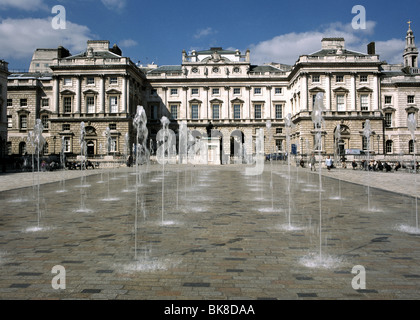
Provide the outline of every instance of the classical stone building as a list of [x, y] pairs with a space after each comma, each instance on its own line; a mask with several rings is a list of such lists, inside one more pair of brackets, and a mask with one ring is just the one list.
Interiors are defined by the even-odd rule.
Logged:
[[3, 60], [0, 60], [0, 160], [4, 157], [6, 153], [7, 131], [7, 78], [9, 74], [8, 69], [8, 63]]
[[[89, 156], [121, 153], [125, 145], [125, 134], [131, 132], [132, 118], [136, 105], [144, 103], [143, 93], [145, 79], [144, 75], [130, 59], [122, 56], [121, 50], [116, 46], [109, 48], [109, 41], [88, 41], [86, 51], [76, 55], [70, 55], [68, 51], [61, 47], [54, 51], [37, 50], [39, 59], [34, 61], [41, 61], [45, 72], [37, 72], [37, 63], [33, 61], [30, 65], [34, 72], [19, 74], [12, 74], [9, 78], [9, 88], [8, 105], [10, 153], [15, 154], [23, 154], [27, 152], [28, 142], [26, 138], [30, 130], [34, 127], [35, 119], [41, 119], [44, 127], [44, 137], [47, 142], [43, 153], [50, 154], [60, 153], [62, 146], [67, 154], [80, 154], [80, 144], [79, 139], [81, 122], [85, 123], [87, 151]], [[104, 133], [109, 127], [113, 143], [108, 143]], [[49, 64], [46, 55], [52, 57]], [[45, 69], [47, 63], [50, 70]]]
[[[109, 47], [109, 41], [88, 41], [86, 51], [74, 56], [62, 47], [54, 50], [40, 49], [35, 52], [29, 73], [9, 75], [7, 108], [9, 131], [9, 154], [23, 154], [26, 150], [27, 136], [37, 117], [43, 121], [48, 147], [45, 153], [58, 153], [63, 145], [66, 153], [76, 155], [80, 153], [79, 137], [81, 121], [85, 122], [88, 155], [124, 154], [127, 134], [131, 146], [134, 140], [132, 121], [137, 105], [143, 105], [147, 113], [150, 145], [156, 148], [156, 134], [162, 127], [160, 120], [164, 115], [171, 120], [170, 127], [178, 137], [180, 124], [185, 121], [194, 138], [205, 137], [210, 126], [212, 136], [220, 137], [221, 160], [227, 164], [239, 149], [248, 154], [254, 153], [257, 130], [264, 129], [265, 152], [281, 151], [305, 155], [317, 150], [324, 155], [342, 153], [346, 150], [363, 150], [375, 155], [390, 156], [411, 155], [416, 145], [408, 129], [407, 119], [409, 114], [414, 114], [418, 126], [418, 102], [420, 98], [420, 77], [418, 66], [418, 52], [410, 24], [406, 37], [406, 48], [402, 51], [402, 65], [388, 65], [375, 52], [375, 44], [370, 42], [365, 53], [347, 50], [344, 38], [326, 38], [321, 41], [320, 50], [314, 53], [301, 55], [293, 66], [274, 63], [255, 65], [251, 64], [250, 51], [228, 50], [217, 47], [202, 51], [182, 52], [179, 65], [137, 66], [124, 56], [117, 46]], [[316, 129], [311, 117], [317, 93], [323, 93], [323, 126]], [[106, 140], [102, 133], [109, 127], [114, 143], [105, 151]], [[363, 133], [367, 119], [372, 127], [369, 141]], [[315, 146], [315, 134], [319, 129], [322, 137], [320, 146]], [[290, 145], [286, 145], [287, 135], [290, 131]], [[293, 125], [287, 127], [289, 116]]]

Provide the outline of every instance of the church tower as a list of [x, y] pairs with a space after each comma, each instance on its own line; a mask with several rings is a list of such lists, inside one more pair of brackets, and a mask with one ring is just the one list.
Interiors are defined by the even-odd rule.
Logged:
[[409, 24], [409, 28], [407, 32], [406, 39], [406, 45], [405, 47], [403, 56], [404, 60], [404, 67], [407, 67], [418, 68], [418, 50], [415, 44], [415, 38], [413, 32], [411, 28], [411, 20], [407, 23]]

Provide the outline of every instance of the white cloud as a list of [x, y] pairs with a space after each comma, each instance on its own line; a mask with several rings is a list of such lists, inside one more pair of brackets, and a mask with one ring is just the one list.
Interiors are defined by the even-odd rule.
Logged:
[[44, 0], [0, 0], [0, 8], [3, 9], [8, 9], [10, 8], [23, 10], [28, 11], [48, 10], [48, 6], [44, 3]]
[[94, 38], [88, 27], [76, 24], [66, 20], [66, 29], [61, 29], [55, 30], [51, 24], [51, 18], [45, 19], [35, 19], [31, 18], [21, 19], [12, 19], [10, 18], [0, 21], [0, 46], [2, 49], [2, 58], [25, 59], [31, 58], [34, 51], [38, 48], [56, 48], [60, 45], [68, 49], [73, 54], [83, 51], [86, 47], [87, 40]]
[[138, 44], [138, 42], [132, 39], [123, 39], [125, 40], [121, 40], [119, 43], [120, 46], [123, 47], [127, 48], [137, 46]]
[[217, 33], [218, 32], [214, 30], [210, 27], [206, 27], [208, 28], [202, 29], [197, 30], [195, 34], [194, 33], [194, 38], [197, 39], [201, 39], [199, 38], [205, 37], [209, 35]]
[[124, 9], [126, 5], [126, 0], [101, 0], [102, 3], [110, 10], [119, 10], [117, 11]]
[[[367, 44], [374, 40], [374, 31], [376, 23], [372, 21], [367, 21], [366, 25], [366, 29], [353, 29], [351, 24], [331, 23], [320, 27], [319, 30], [297, 33], [294, 32], [277, 36], [250, 46], [252, 63], [259, 64], [270, 62], [278, 62], [293, 65], [298, 59], [300, 55], [310, 54], [320, 50], [322, 37], [344, 37], [346, 49], [366, 53], [367, 51]], [[380, 55], [380, 59], [388, 61], [390, 63], [402, 63], [401, 55], [404, 48], [404, 40], [391, 39], [386, 41], [376, 41], [376, 53]]]

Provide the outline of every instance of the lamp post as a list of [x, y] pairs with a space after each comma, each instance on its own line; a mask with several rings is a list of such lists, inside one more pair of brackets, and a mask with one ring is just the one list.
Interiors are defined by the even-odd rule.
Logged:
[[377, 137], [378, 145], [378, 155], [379, 153], [379, 146], [380, 140], [380, 136], [378, 133]]

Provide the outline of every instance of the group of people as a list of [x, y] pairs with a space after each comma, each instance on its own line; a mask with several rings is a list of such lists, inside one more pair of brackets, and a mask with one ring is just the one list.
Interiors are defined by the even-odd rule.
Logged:
[[[379, 160], [372, 159], [368, 162], [367, 160], [362, 160], [359, 165], [354, 159], [351, 164], [353, 170], [355, 170], [360, 166], [360, 170], [378, 171], [382, 171], [391, 172], [392, 170], [397, 171], [402, 168], [406, 168], [406, 166], [401, 164], [399, 161], [394, 164], [390, 162], [385, 161], [383, 162]], [[309, 161], [309, 166], [311, 171], [316, 171], [316, 159], [314, 154], [311, 154]], [[329, 155], [325, 160], [325, 166], [329, 172], [334, 166], [333, 161]], [[347, 168], [345, 159], [341, 159], [343, 168]], [[300, 161], [300, 166], [304, 168], [304, 161], [302, 158]], [[418, 172], [420, 168], [418, 160], [416, 163], [416, 169]], [[415, 170], [413, 165], [411, 165], [411, 169]]]

